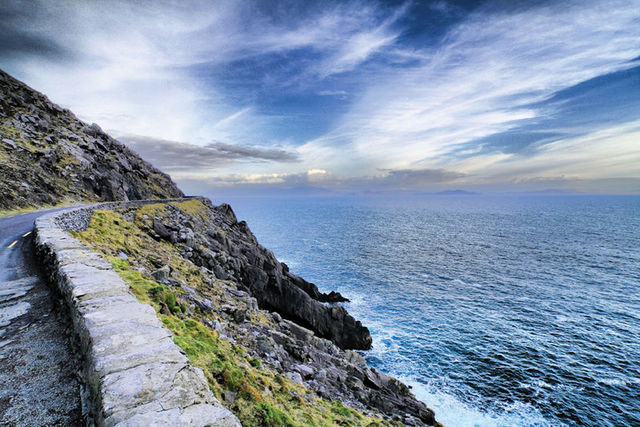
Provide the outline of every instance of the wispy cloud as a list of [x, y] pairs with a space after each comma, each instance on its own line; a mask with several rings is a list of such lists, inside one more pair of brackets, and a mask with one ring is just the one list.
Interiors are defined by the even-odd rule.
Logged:
[[345, 37], [339, 37], [340, 43], [337, 49], [331, 46], [334, 53], [324, 60], [318, 67], [318, 74], [323, 78], [335, 73], [339, 73], [351, 70], [385, 47], [394, 43], [394, 42], [400, 34], [397, 30], [392, 30], [391, 27], [397, 20], [405, 14], [408, 8], [408, 4], [405, 4], [382, 22], [370, 30], [362, 30], [362, 27]]
[[[628, 111], [618, 115], [613, 104], [594, 108], [608, 92], [586, 94], [585, 85], [604, 85], [597, 79], [637, 66], [640, 55], [640, 0], [545, 2], [507, 7], [494, 4], [469, 10], [437, 0], [426, 6], [415, 1], [393, 6], [377, 1], [275, 2], [221, 0], [188, 2], [158, 1], [63, 2], [10, 0], [0, 4], [0, 66], [90, 121], [94, 121], [124, 140], [145, 157], [181, 179], [198, 178], [205, 185], [320, 185], [337, 188], [420, 188], [465, 185], [537, 185], [549, 178], [585, 188], [596, 181], [640, 178], [635, 123], [640, 103], [633, 98], [634, 74], [611, 84], [610, 92]], [[573, 117], [584, 115], [582, 120], [563, 120], [571, 108]]]
[[[170, 1], [132, 2], [122, 0], [94, 3], [78, 2], [60, 3], [41, 0], [36, 2], [10, 1], [0, 5], [3, 21], [2, 27], [10, 35], [0, 45], [3, 67], [91, 121], [95, 121], [118, 134], [138, 134], [178, 140], [190, 140], [200, 144], [212, 139], [232, 139], [246, 143], [246, 133], [259, 133], [269, 119], [254, 108], [248, 98], [239, 106], [236, 99], [227, 95], [228, 88], [224, 79], [217, 81], [214, 74], [234, 64], [250, 61], [262, 62], [263, 58], [305, 51], [316, 57], [313, 61], [303, 61], [283, 74], [266, 69], [265, 75], [252, 75], [251, 79], [278, 86], [321, 77], [351, 69], [394, 40], [396, 35], [390, 28], [398, 12], [385, 12], [374, 5], [358, 2], [328, 4], [324, 7], [282, 6], [277, 15], [259, 2], [219, 1], [213, 6], [207, 1], [183, 4]], [[210, 75], [200, 76], [193, 73], [195, 69], [210, 70]]]
[[250, 112], [252, 108], [251, 107], [247, 107], [233, 113], [217, 122], [215, 126], [219, 128], [224, 127], [228, 125], [242, 116], [245, 115]]
[[[640, 53], [640, 23], [637, 11], [640, 4], [636, 1], [615, 1], [611, 2], [549, 3], [544, 6], [515, 11], [478, 11], [450, 30], [440, 44], [423, 52], [426, 59], [416, 66], [382, 71], [383, 75], [376, 78], [336, 128], [326, 135], [310, 142], [302, 150], [312, 156], [317, 153], [320, 167], [331, 165], [343, 171], [379, 167], [413, 167], [442, 165], [447, 153], [463, 144], [509, 130], [554, 112], [541, 110], [534, 104], [551, 97], [555, 92], [597, 76], [633, 66], [629, 61]], [[594, 129], [580, 129], [581, 132], [596, 130], [600, 123], [594, 123]], [[345, 151], [352, 154], [344, 161]]]

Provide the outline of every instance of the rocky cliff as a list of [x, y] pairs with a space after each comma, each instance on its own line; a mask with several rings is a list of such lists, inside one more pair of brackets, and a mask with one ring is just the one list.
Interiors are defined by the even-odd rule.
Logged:
[[[433, 412], [416, 399], [405, 384], [368, 366], [360, 354], [349, 349], [369, 348], [371, 341], [369, 331], [353, 318], [337, 303], [325, 303], [326, 300], [344, 300], [339, 293], [321, 294], [316, 286], [293, 274], [266, 249], [259, 245], [245, 222], [238, 222], [229, 205], [213, 206], [206, 198], [181, 202], [135, 205], [110, 211], [97, 210], [87, 219], [88, 227], [75, 235], [111, 262], [133, 287], [140, 286], [137, 295], [156, 304], [159, 314], [166, 317], [165, 324], [178, 335], [189, 334], [188, 329], [195, 328], [193, 341], [184, 342], [186, 352], [198, 360], [198, 348], [206, 345], [206, 334], [211, 333], [217, 339], [230, 342], [251, 363], [236, 362], [238, 378], [244, 378], [245, 384], [234, 383], [232, 372], [217, 368], [232, 356], [211, 354], [217, 358], [201, 365], [218, 396], [246, 425], [273, 425], [262, 418], [261, 405], [268, 404], [289, 415], [281, 425], [304, 425], [305, 416], [315, 416], [314, 426], [346, 423], [350, 425], [369, 425], [371, 420], [358, 420], [355, 414], [379, 417], [409, 425], [435, 425]], [[329, 412], [343, 412], [349, 416], [339, 419], [329, 418], [320, 410], [327, 401], [338, 401], [347, 406], [344, 410], [334, 407]], [[270, 381], [259, 380], [268, 374]], [[352, 413], [348, 407], [362, 411]]]
[[347, 300], [338, 293], [322, 294], [316, 286], [291, 273], [286, 265], [278, 262], [273, 253], [260, 245], [244, 221], [238, 222], [231, 207], [226, 204], [214, 207], [206, 200], [208, 207], [206, 215], [186, 217], [170, 205], [172, 215], [154, 217], [148, 229], [152, 235], [178, 245], [185, 256], [197, 265], [212, 270], [218, 280], [234, 280], [246, 292], [256, 298], [260, 307], [280, 313], [284, 317], [312, 330], [320, 337], [327, 338], [343, 349], [370, 349], [371, 337], [367, 328], [350, 316], [343, 307], [338, 305], [328, 306], [322, 302], [342, 302]]
[[155, 199], [179, 197], [183, 194], [167, 175], [156, 169], [126, 147], [102, 131], [98, 125], [85, 123], [76, 118], [73, 113], [54, 104], [44, 95], [34, 90], [0, 70], [0, 178], [0, 209], [31, 207], [77, 201]]
[[[80, 209], [64, 227], [110, 262], [141, 303], [152, 305], [165, 328], [171, 330], [174, 340], [193, 364], [202, 369], [216, 396], [247, 425], [389, 425], [400, 423], [415, 425], [435, 425], [434, 413], [414, 397], [404, 384], [366, 365], [362, 355], [352, 350], [366, 350], [372, 345], [369, 331], [340, 305], [347, 299], [335, 292], [324, 294], [314, 285], [295, 275], [268, 250], [260, 245], [244, 221], [238, 221], [230, 205], [213, 206], [206, 198], [179, 202], [129, 203], [101, 210]], [[44, 206], [70, 201], [168, 199], [184, 196], [171, 179], [94, 125], [89, 125], [0, 70], [0, 209]]]

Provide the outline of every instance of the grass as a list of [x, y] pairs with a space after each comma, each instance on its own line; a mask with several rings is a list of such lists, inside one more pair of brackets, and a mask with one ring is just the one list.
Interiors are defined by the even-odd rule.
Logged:
[[199, 199], [193, 199], [182, 202], [172, 202], [171, 205], [175, 206], [181, 211], [186, 214], [190, 215], [201, 221], [205, 222], [210, 219], [209, 214], [209, 210]]
[[[219, 333], [204, 326], [205, 321], [217, 320], [217, 315], [188, 309], [182, 300], [180, 288], [170, 287], [157, 283], [147, 272], [161, 264], [168, 264], [173, 270], [172, 277], [199, 291], [217, 305], [223, 303], [219, 282], [207, 284], [200, 270], [180, 256], [176, 248], [169, 244], [152, 239], [143, 229], [151, 218], [165, 214], [166, 205], [153, 204], [141, 207], [135, 217], [135, 223], [131, 223], [117, 212], [98, 210], [93, 213], [88, 229], [73, 234], [78, 238], [103, 255], [126, 282], [139, 300], [154, 307], [164, 326], [172, 331], [175, 343], [182, 348], [192, 364], [202, 369], [214, 394], [234, 412], [245, 426], [384, 426], [393, 424], [379, 418], [365, 416], [356, 410], [345, 406], [340, 402], [320, 398], [301, 385], [292, 382], [285, 376], [269, 368], [259, 359], [250, 356], [245, 348], [220, 337]], [[207, 215], [207, 207], [197, 200], [173, 204], [188, 216]], [[259, 314], [250, 321], [264, 323], [264, 314]], [[128, 261], [116, 256], [121, 251], [128, 255]], [[234, 395], [234, 399], [225, 401], [222, 396]]]

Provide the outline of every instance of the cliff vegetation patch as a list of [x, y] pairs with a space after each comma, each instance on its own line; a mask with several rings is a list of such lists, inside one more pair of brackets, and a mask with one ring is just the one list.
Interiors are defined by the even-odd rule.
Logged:
[[[192, 363], [202, 369], [214, 394], [236, 414], [245, 426], [288, 426], [319, 425], [371, 426], [396, 425], [369, 411], [358, 410], [345, 406], [342, 402], [321, 397], [300, 383], [279, 372], [233, 337], [224, 333], [229, 331], [218, 326], [229, 321], [222, 313], [229, 312], [231, 318], [239, 317], [238, 311], [242, 312], [243, 322], [262, 327], [275, 327], [272, 314], [253, 307], [249, 310], [239, 302], [230, 307], [228, 295], [232, 281], [219, 279], [203, 268], [186, 259], [175, 244], [152, 237], [149, 232], [155, 219], [165, 215], [168, 205], [156, 204], [142, 207], [135, 211], [94, 211], [87, 230], [75, 233], [76, 237], [104, 256], [127, 283], [140, 301], [152, 305], [165, 326], [173, 332], [175, 343], [182, 348]], [[189, 218], [206, 220], [208, 208], [198, 200], [171, 205]], [[193, 302], [196, 292], [201, 304]]]

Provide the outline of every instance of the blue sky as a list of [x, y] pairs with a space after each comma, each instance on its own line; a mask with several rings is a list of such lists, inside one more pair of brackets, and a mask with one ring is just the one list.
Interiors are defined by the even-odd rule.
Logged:
[[435, 191], [461, 189], [485, 192], [559, 190], [599, 193], [640, 193], [640, 0], [581, 1], [398, 1], [302, 2], [298, 1], [94, 2], [7, 1], [0, 5], [0, 66], [90, 122], [97, 123], [176, 179], [188, 192], [240, 194], [293, 189], [304, 192]]

